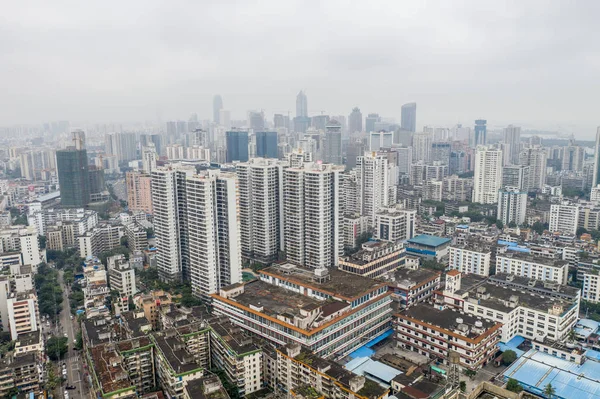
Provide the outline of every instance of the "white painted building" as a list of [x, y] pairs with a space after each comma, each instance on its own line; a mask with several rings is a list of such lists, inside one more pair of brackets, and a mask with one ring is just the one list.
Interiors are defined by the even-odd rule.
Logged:
[[592, 270], [588, 273], [584, 273], [584, 278], [582, 292], [582, 299], [588, 301], [595, 303], [600, 302], [600, 275], [598, 275], [597, 271]]
[[379, 154], [375, 152], [365, 152], [363, 156], [358, 156], [356, 160], [356, 169], [357, 181], [359, 192], [359, 205], [361, 215], [367, 216], [370, 225], [374, 225], [375, 215], [380, 209], [388, 206], [389, 202], [388, 196], [390, 183], [389, 176], [389, 171], [393, 166], [389, 164], [386, 154]]
[[560, 284], [566, 284], [568, 279], [568, 274], [569, 262], [562, 260], [557, 260], [515, 253], [499, 254], [496, 259], [496, 272], [499, 273], [513, 274], [517, 276], [546, 281], [553, 281]]
[[373, 237], [379, 240], [383, 240], [395, 242], [412, 238], [415, 236], [416, 220], [416, 210], [408, 210], [395, 207], [389, 207], [391, 208], [382, 209], [375, 214], [374, 232]]
[[527, 192], [511, 187], [507, 187], [504, 189], [499, 190], [498, 197], [497, 219], [499, 219], [505, 226], [512, 222], [519, 226], [525, 223], [527, 204]]
[[464, 244], [466, 245], [458, 246], [451, 246], [448, 248], [449, 270], [457, 270], [462, 273], [469, 274], [475, 274], [483, 276], [489, 276], [490, 272], [491, 257], [492, 255], [490, 247], [482, 245], [474, 245], [471, 241]]
[[502, 150], [494, 149], [487, 147], [478, 147], [476, 151], [474, 171], [474, 175], [473, 202], [488, 204], [493, 204], [498, 202], [498, 192], [501, 187], [502, 181]]
[[579, 213], [579, 206], [575, 204], [571, 204], [567, 202], [563, 202], [562, 204], [552, 204], [550, 209], [549, 224], [549, 230], [552, 232], [558, 232], [562, 234], [575, 235], [578, 227]]
[[342, 216], [340, 209], [340, 174], [345, 168], [336, 165], [315, 163], [311, 162], [297, 168], [288, 168], [284, 170], [284, 237], [287, 260], [295, 264], [315, 268], [331, 267], [337, 264], [339, 255], [343, 252]]

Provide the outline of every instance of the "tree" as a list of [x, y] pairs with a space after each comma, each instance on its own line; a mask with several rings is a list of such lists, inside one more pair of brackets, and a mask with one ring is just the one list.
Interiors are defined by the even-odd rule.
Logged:
[[460, 387], [461, 392], [465, 392], [466, 390], [466, 382], [464, 381], [460, 381], [459, 387]]
[[506, 389], [512, 392], [518, 393], [522, 391], [523, 389], [521, 385], [520, 385], [518, 381], [512, 378], [509, 378], [508, 383], [507, 381]]
[[502, 230], [504, 226], [501, 220], [496, 220], [496, 222], [495, 223], [498, 229]]
[[503, 352], [502, 356], [502, 360], [503, 364], [508, 366], [509, 365], [513, 363], [516, 360], [517, 356], [515, 351], [511, 350], [507, 350]]
[[515, 222], [514, 221], [510, 221], [512, 222], [509, 222], [508, 227], [511, 228], [516, 228], [517, 226]]
[[76, 337], [76, 341], [74, 347], [77, 350], [81, 350], [83, 347], [83, 341], [81, 329], [79, 332], [78, 330]]
[[5, 398], [11, 399], [15, 397], [19, 394], [19, 390], [18, 389], [16, 386], [13, 386], [7, 391], [4, 397]]
[[467, 376], [471, 379], [472, 379], [476, 376], [477, 372], [475, 371], [476, 370], [466, 369], [464, 373]]
[[532, 229], [539, 234], [542, 234], [547, 227], [542, 223], [538, 221], [537, 221], [532, 225]]
[[67, 353], [68, 349], [68, 339], [65, 337], [58, 337], [52, 336], [47, 340], [46, 347], [46, 352], [49, 358], [54, 361], [57, 361], [63, 358], [63, 356]]
[[150, 228], [146, 228], [146, 234], [148, 239], [151, 238], [153, 238], [155, 233], [154, 234], [154, 229], [149, 227]]
[[45, 249], [46, 247], [46, 236], [39, 235], [38, 237], [39, 245], [40, 249]]
[[549, 398], [553, 398], [555, 396], [556, 392], [555, 388], [550, 384], [552, 383], [548, 383], [544, 388], [543, 392], [545, 396]]

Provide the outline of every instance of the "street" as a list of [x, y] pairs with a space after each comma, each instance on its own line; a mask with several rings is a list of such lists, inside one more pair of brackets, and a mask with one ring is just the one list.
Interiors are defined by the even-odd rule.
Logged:
[[67, 333], [68, 345], [68, 351], [63, 360], [59, 362], [61, 375], [62, 375], [62, 363], [65, 363], [67, 368], [67, 380], [62, 386], [60, 396], [62, 398], [67, 385], [72, 385], [77, 388], [73, 390], [69, 390], [69, 399], [84, 398], [84, 385], [82, 379], [82, 361], [79, 353], [74, 349], [74, 345], [77, 331], [74, 327], [75, 322], [71, 319], [71, 315], [68, 294], [68, 288], [64, 283], [62, 269], [59, 272], [59, 282], [60, 286], [63, 291], [63, 295], [62, 310], [60, 314], [60, 324], [61, 328], [57, 333], [58, 336], [64, 336], [65, 331]]

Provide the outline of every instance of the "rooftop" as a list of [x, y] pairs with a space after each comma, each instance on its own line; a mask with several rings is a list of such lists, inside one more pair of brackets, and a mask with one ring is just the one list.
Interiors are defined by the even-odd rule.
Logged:
[[217, 376], [210, 375], [209, 376], [198, 379], [187, 381], [184, 389], [187, 393], [188, 397], [196, 399], [229, 399], [229, 396], [227, 392], [223, 387], [221, 382]]
[[258, 350], [260, 348], [255, 345], [250, 337], [243, 334], [241, 328], [234, 325], [231, 322], [227, 321], [220, 322], [215, 320], [216, 321], [209, 323], [215, 333], [217, 333], [226, 344], [239, 355]]
[[91, 357], [94, 365], [93, 372], [104, 394], [128, 388], [135, 390], [128, 377], [128, 373], [121, 364], [120, 356], [116, 351], [114, 345], [109, 344], [105, 344], [91, 348]]
[[419, 235], [406, 241], [410, 244], [416, 244], [426, 246], [435, 247], [443, 245], [448, 243], [452, 240], [448, 238], [443, 238], [435, 236], [424, 234]]
[[533, 289], [541, 291], [546, 291], [550, 294], [559, 294], [575, 298], [580, 294], [580, 288], [560, 284], [550, 281], [545, 281], [532, 279], [525, 277], [502, 273], [497, 273], [497, 274], [490, 276], [490, 281], [498, 282], [500, 284], [505, 284], [513, 286], [521, 286], [528, 289]]
[[175, 337], [168, 337], [162, 334], [153, 334], [154, 341], [175, 374], [179, 374], [193, 371], [202, 367], [194, 361], [193, 357], [185, 348], [185, 344]]
[[497, 259], [504, 258], [515, 259], [525, 261], [531, 263], [535, 263], [544, 265], [549, 266], [559, 267], [568, 266], [569, 262], [565, 260], [555, 259], [548, 258], [530, 255], [524, 252], [509, 252], [497, 255]]
[[[453, 332], [462, 328], [461, 325], [467, 326], [466, 330], [461, 330], [466, 334], [461, 334], [471, 339], [475, 339], [481, 336], [488, 330], [497, 326], [499, 328], [502, 324], [479, 319], [477, 317], [460, 313], [450, 309], [439, 310], [431, 306], [422, 304], [418, 304], [401, 312], [399, 317], [404, 315], [412, 319], [419, 320], [430, 325], [436, 326], [442, 329]], [[476, 322], [481, 322], [480, 330], [474, 328]]]
[[40, 336], [41, 330], [36, 330], [38, 331], [34, 331], [23, 334], [19, 334], [17, 338], [17, 343], [18, 341], [19, 346], [28, 346], [35, 345], [40, 343]]
[[338, 298], [344, 299], [350, 301], [358, 297], [361, 297], [384, 285], [379, 281], [366, 277], [349, 273], [333, 268], [323, 270], [329, 277], [318, 279], [315, 270], [301, 267], [287, 263], [272, 266], [260, 271], [260, 275], [268, 275], [292, 282], [302, 286], [309, 286]]
[[421, 268], [416, 270], [408, 269], [399, 269], [393, 272], [392, 276], [392, 282], [399, 287], [404, 287], [411, 288], [419, 285], [440, 276], [442, 272], [437, 272], [430, 269]]
[[468, 297], [478, 301], [479, 305], [487, 307], [504, 312], [509, 312], [516, 307], [510, 305], [511, 298], [515, 298], [517, 306], [524, 306], [531, 309], [546, 312], [555, 305], [563, 307], [563, 313], [569, 310], [577, 302], [574, 300], [545, 296], [528, 291], [518, 290], [513, 288], [497, 285], [490, 281], [488, 281], [469, 290]]

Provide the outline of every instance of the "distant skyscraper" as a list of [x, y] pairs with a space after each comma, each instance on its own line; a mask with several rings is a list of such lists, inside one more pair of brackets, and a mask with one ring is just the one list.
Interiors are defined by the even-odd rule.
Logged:
[[226, 141], [227, 155], [226, 160], [228, 163], [234, 161], [247, 162], [249, 158], [248, 155], [248, 148], [249, 140], [247, 131], [234, 130], [226, 132]]
[[307, 98], [306, 94], [302, 91], [300, 91], [297, 96], [296, 101], [296, 117], [301, 117], [305, 118], [308, 117], [308, 113]]
[[511, 165], [503, 167], [503, 178], [502, 187], [513, 187], [519, 189], [517, 190], [528, 192], [530, 185], [529, 186], [530, 171], [530, 167], [521, 165]]
[[381, 121], [379, 114], [374, 113], [370, 113], [365, 119], [365, 131], [368, 133], [375, 131], [375, 125], [376, 123]]
[[363, 125], [362, 114], [359, 108], [355, 107], [352, 111], [348, 118], [348, 133], [351, 134], [358, 132], [362, 132], [363, 130]]
[[335, 120], [331, 120], [326, 126], [324, 152], [324, 159], [326, 163], [330, 163], [338, 165], [342, 165], [342, 155], [341, 124]]
[[415, 102], [404, 104], [401, 108], [401, 129], [407, 131], [412, 132], [416, 132], [416, 108], [417, 106]]
[[502, 183], [502, 151], [485, 147], [481, 147], [476, 151], [475, 162], [473, 200], [473, 202], [485, 204], [493, 204], [498, 202], [498, 193]]
[[515, 165], [519, 163], [520, 145], [520, 136], [521, 128], [511, 125], [504, 129], [504, 141], [508, 154], [505, 154], [505, 159], [509, 161], [511, 164]]
[[530, 166], [529, 189], [542, 189], [546, 181], [546, 167], [547, 155], [545, 149], [539, 146], [534, 146], [536, 147], [527, 148], [521, 151], [520, 156], [520, 165]]
[[90, 194], [87, 151], [84, 149], [77, 149], [73, 146], [66, 149], [56, 151], [57, 166], [61, 200], [61, 205], [65, 207], [85, 207], [90, 201]]
[[370, 142], [369, 149], [371, 151], [378, 151], [383, 148], [391, 148], [393, 139], [393, 133], [384, 131], [375, 132], [371, 131], [369, 135]]
[[594, 162], [594, 169], [593, 174], [592, 187], [596, 187], [600, 182], [600, 127], [598, 127], [597, 130], [595, 147]]
[[421, 132], [413, 135], [413, 146], [412, 144], [413, 152], [413, 162], [423, 161], [425, 162], [429, 162], [431, 156], [433, 137], [430, 133]]
[[474, 147], [478, 146], [479, 145], [486, 145], [487, 143], [487, 130], [486, 126], [487, 120], [483, 120], [479, 119], [481, 120], [475, 120], [474, 137]]
[[256, 132], [256, 156], [263, 158], [278, 158], [278, 137], [277, 132]]
[[217, 124], [221, 124], [220, 111], [223, 107], [223, 101], [221, 96], [219, 95], [215, 95], [213, 99], [213, 121]]
[[256, 133], [256, 131], [263, 131], [265, 128], [264, 114], [261, 112], [250, 111], [248, 115], [248, 124], [252, 130], [253, 129]]
[[318, 115], [311, 118], [311, 124], [313, 128], [321, 130], [325, 130], [326, 126], [330, 119], [329, 115]]

